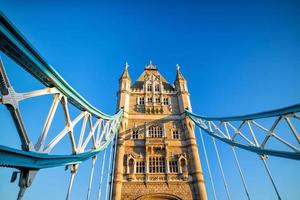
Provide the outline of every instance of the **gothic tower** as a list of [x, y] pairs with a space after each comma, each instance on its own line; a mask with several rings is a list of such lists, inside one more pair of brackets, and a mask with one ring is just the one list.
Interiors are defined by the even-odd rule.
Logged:
[[144, 71], [136, 81], [131, 85], [131, 81], [128, 70], [128, 64], [126, 63], [125, 69], [119, 80], [118, 103], [118, 108], [124, 108], [124, 116], [120, 128], [117, 144], [116, 161], [115, 166], [112, 199], [117, 200], [144, 200], [148, 199], [195, 200], [207, 200], [206, 193], [202, 171], [194, 131], [194, 127], [190, 119], [185, 116], [184, 109], [192, 110], [191, 106], [187, 84], [177, 64], [177, 72], [175, 81], [173, 85], [169, 84], [152, 63], [145, 67]]

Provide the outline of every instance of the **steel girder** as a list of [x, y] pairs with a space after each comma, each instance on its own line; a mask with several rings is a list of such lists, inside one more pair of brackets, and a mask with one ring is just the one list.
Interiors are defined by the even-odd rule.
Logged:
[[[300, 160], [300, 150], [299, 146], [300, 142], [300, 137], [295, 127], [289, 118], [293, 118], [299, 122], [299, 116], [297, 115], [300, 111], [300, 104], [295, 105], [279, 109], [248, 115], [228, 117], [206, 117], [198, 115], [186, 110], [186, 115], [199, 127], [209, 135], [227, 144], [262, 155], [269, 155], [291, 159]], [[278, 125], [281, 121], [285, 121], [289, 128], [288, 130], [291, 136], [294, 140], [293, 142], [289, 142], [277, 134], [275, 130]], [[285, 151], [267, 148], [266, 145], [270, 138], [274, 138], [292, 151]], [[273, 120], [271, 128], [267, 128], [257, 121], [267, 119]], [[257, 135], [254, 130], [255, 127], [265, 134], [262, 142], [258, 142]], [[245, 127], [247, 128], [250, 136], [247, 136], [241, 129]], [[239, 127], [235, 127], [232, 123], [239, 123]]]

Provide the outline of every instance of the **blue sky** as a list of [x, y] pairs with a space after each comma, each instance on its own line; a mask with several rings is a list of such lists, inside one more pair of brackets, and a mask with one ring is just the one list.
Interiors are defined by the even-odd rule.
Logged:
[[[199, 114], [210, 116], [225, 116], [252, 113], [292, 105], [300, 102], [300, 28], [299, 24], [300, 14], [300, 3], [296, 1], [230, 1], [226, 3], [221, 1], [174, 1], [170, 2], [166, 1], [131, 1], [125, 2], [117, 1], [105, 2], [87, 1], [83, 3], [79, 1], [15, 1], [1, 0], [0, 8], [50, 64], [83, 96], [98, 108], [107, 113], [113, 114], [116, 109], [116, 94], [118, 87], [118, 79], [127, 60], [131, 78], [135, 80], [151, 60], [170, 83], [174, 81], [177, 63], [181, 66], [181, 70], [187, 80], [191, 95], [193, 111]], [[46, 199], [64, 199], [69, 174], [61, 168], [43, 170], [39, 173], [33, 186], [28, 190], [24, 199], [38, 199], [41, 195]], [[239, 151], [242, 166], [246, 172], [251, 195], [256, 199], [275, 199], [274, 193], [257, 156], [247, 152]], [[270, 167], [284, 199], [297, 200], [300, 195], [298, 184], [300, 166], [298, 162], [274, 158], [270, 158]], [[25, 92], [28, 88], [41, 89], [41, 85], [1, 53], [2, 58], [16, 90]], [[245, 199], [228, 146], [219, 144], [225, 164], [225, 172], [229, 179], [229, 186], [233, 199]], [[88, 178], [90, 163], [84, 163], [76, 179], [73, 199], [84, 199]], [[15, 199], [17, 184], [9, 184], [10, 170], [0, 168], [0, 193], [7, 199]], [[28, 129], [38, 129], [36, 120], [29, 114], [46, 108], [46, 99], [41, 99], [40, 104], [32, 108], [29, 103], [24, 106], [24, 118], [28, 118]], [[6, 132], [0, 135], [1, 144], [18, 146], [18, 139], [11, 122], [5, 123]], [[207, 147], [212, 159], [211, 164], [215, 172], [215, 180], [221, 200], [225, 195], [212, 147]], [[6, 120], [6, 110], [2, 108], [1, 120]], [[209, 197], [213, 198], [207, 175], [208, 188]], [[207, 174], [205, 163], [203, 162], [204, 173]], [[208, 145], [212, 144], [207, 136]], [[201, 151], [200, 147], [201, 158], [204, 162]], [[95, 177], [100, 174], [96, 171]]]

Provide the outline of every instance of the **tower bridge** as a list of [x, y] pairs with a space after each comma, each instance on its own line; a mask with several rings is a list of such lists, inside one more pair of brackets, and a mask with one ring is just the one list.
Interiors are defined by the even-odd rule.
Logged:
[[[18, 134], [21, 144], [20, 148], [13, 148], [6, 145], [0, 145], [0, 166], [18, 169], [12, 174], [11, 183], [18, 179], [19, 192], [16, 196], [18, 200], [26, 196], [25, 190], [29, 189], [37, 174], [43, 169], [63, 166], [70, 171], [70, 180], [66, 194], [62, 194], [62, 198], [72, 199], [72, 189], [79, 167], [82, 163], [91, 161], [92, 165], [86, 191], [86, 199], [91, 199], [92, 185], [98, 183], [97, 199], [192, 199], [203, 200], [207, 199], [206, 187], [212, 187], [213, 199], [232, 199], [231, 194], [234, 190], [228, 183], [225, 171], [223, 167], [224, 158], [218, 147], [219, 142], [226, 145], [231, 149], [236, 166], [236, 171], [241, 181], [245, 194], [241, 199], [253, 199], [247, 185], [247, 180], [242, 165], [239, 160], [238, 149], [255, 154], [265, 168], [266, 176], [271, 184], [278, 199], [283, 199], [268, 163], [268, 155], [300, 162], [300, 138], [297, 128], [300, 117], [300, 104], [261, 113], [231, 117], [208, 117], [195, 114], [192, 110], [187, 82], [182, 74], [178, 65], [174, 84], [169, 83], [152, 63], [146, 66], [138, 79], [132, 83], [130, 76], [127, 62], [119, 80], [118, 103], [117, 112], [113, 115], [107, 115], [93, 106], [63, 79], [43, 58], [32, 46], [9, 20], [1, 12], [0, 19], [0, 50], [9, 57], [32, 76], [44, 85], [42, 89], [20, 93], [14, 90], [10, 80], [18, 77], [8, 76], [5, 70], [5, 63], [0, 62], [0, 79], [1, 105], [6, 107], [12, 118]], [[50, 108], [38, 138], [30, 138], [22, 114], [19, 103], [23, 101], [37, 101], [38, 97], [48, 95], [53, 97]], [[226, 193], [226, 197], [219, 195], [214, 182], [215, 177], [207, 150], [207, 144], [205, 138], [212, 140], [217, 159], [217, 163]], [[64, 125], [58, 133], [49, 133], [60, 103], [63, 109]], [[69, 154], [52, 154], [65, 137], [69, 142]], [[94, 171], [97, 167], [96, 160], [101, 154], [102, 158], [100, 165], [100, 178], [94, 177]], [[285, 123], [288, 127], [283, 137], [279, 132], [278, 127], [280, 123]], [[198, 146], [203, 148], [204, 161], [200, 162]], [[278, 141], [284, 148], [269, 145], [271, 140]], [[103, 177], [104, 168], [111, 173], [105, 181]], [[77, 115], [73, 119], [70, 113], [71, 108], [77, 110]], [[202, 165], [207, 168], [208, 174], [203, 174]]]

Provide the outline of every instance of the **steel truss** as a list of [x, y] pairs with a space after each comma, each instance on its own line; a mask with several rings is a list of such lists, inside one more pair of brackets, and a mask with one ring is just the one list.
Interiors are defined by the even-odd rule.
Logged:
[[[92, 158], [93, 164], [93, 170], [97, 154], [106, 148], [116, 136], [123, 114], [123, 109], [111, 116], [104, 113], [94, 107], [74, 90], [38, 53], [5, 16], [0, 11], [0, 49], [34, 77], [47, 87], [42, 89], [23, 93], [19, 93], [14, 90], [5, 71], [4, 67], [0, 58], [0, 104], [5, 105], [9, 111], [12, 117], [18, 132], [21, 143], [21, 150], [0, 145], [0, 166], [15, 168], [20, 169], [20, 176], [19, 181], [20, 191], [17, 199], [21, 199], [25, 191], [31, 184], [37, 171], [40, 169], [61, 166], [70, 166], [71, 173], [71, 177], [67, 199], [68, 199], [72, 188], [72, 184], [79, 164], [87, 159]], [[28, 99], [32, 99], [43, 95], [53, 95], [53, 100], [47, 116], [42, 130], [36, 144], [33, 144], [27, 133], [19, 106], [20, 102]], [[65, 120], [65, 126], [51, 139], [49, 143], [46, 143], [49, 131], [59, 104], [62, 106]], [[71, 155], [50, 155], [51, 152], [64, 137], [68, 137], [71, 144]], [[71, 119], [69, 110], [70, 104], [74, 106], [81, 112], [73, 119]], [[77, 133], [74, 132], [74, 127], [78, 126], [82, 120], [81, 132]], [[88, 199], [92, 181], [93, 171], [92, 170], [88, 192]], [[13, 172], [12, 181], [16, 180], [18, 172]], [[79, 135], [78, 141], [75, 141], [74, 133]]]
[[[300, 150], [299, 146], [300, 142], [300, 137], [291, 119], [292, 118], [298, 122], [299, 122], [300, 104], [284, 108], [250, 115], [242, 116], [218, 118], [205, 117], [197, 115], [189, 111], [186, 111], [186, 115], [191, 118], [194, 123], [208, 134], [213, 137], [232, 146], [238, 147], [250, 151], [254, 152], [262, 156], [268, 155], [292, 159], [300, 160]], [[291, 142], [278, 135], [276, 128], [281, 121], [284, 121], [289, 127], [288, 131], [285, 135], [289, 135], [295, 140]], [[270, 143], [271, 139], [275, 139], [281, 144], [286, 147], [287, 150], [282, 150], [270, 149], [267, 144]], [[273, 121], [270, 128], [263, 124], [263, 119], [268, 119]], [[263, 140], [259, 143], [258, 137], [263, 136]], [[234, 123], [238, 123], [239, 125], [234, 125]]]
[[[231, 147], [243, 185], [247, 199], [250, 199], [250, 195], [247, 186], [237, 155], [235, 151], [235, 147], [250, 151], [258, 154], [266, 170], [268, 176], [276, 193], [278, 200], [282, 199], [266, 161], [267, 155], [281, 157], [291, 159], [300, 160], [300, 151], [299, 147], [300, 141], [300, 137], [295, 127], [295, 123], [299, 121], [300, 104], [280, 109], [254, 114], [242, 116], [217, 118], [199, 116], [187, 110], [186, 111], [186, 115], [199, 127], [202, 145], [203, 147], [207, 165], [214, 194], [214, 198], [217, 199], [206, 150], [201, 130], [203, 130], [212, 138], [218, 161], [219, 166], [222, 174], [223, 181], [227, 196], [227, 199], [231, 199], [228, 187], [218, 149], [216, 143], [216, 139], [223, 142]], [[284, 130], [278, 130], [279, 124], [284, 122], [286, 126], [285, 130], [285, 139], [279, 135], [279, 132]], [[279, 150], [278, 146], [272, 149], [267, 146], [275, 145], [270, 142], [271, 140], [275, 140], [284, 147], [284, 150]], [[271, 123], [271, 127], [267, 127], [267, 122]]]

